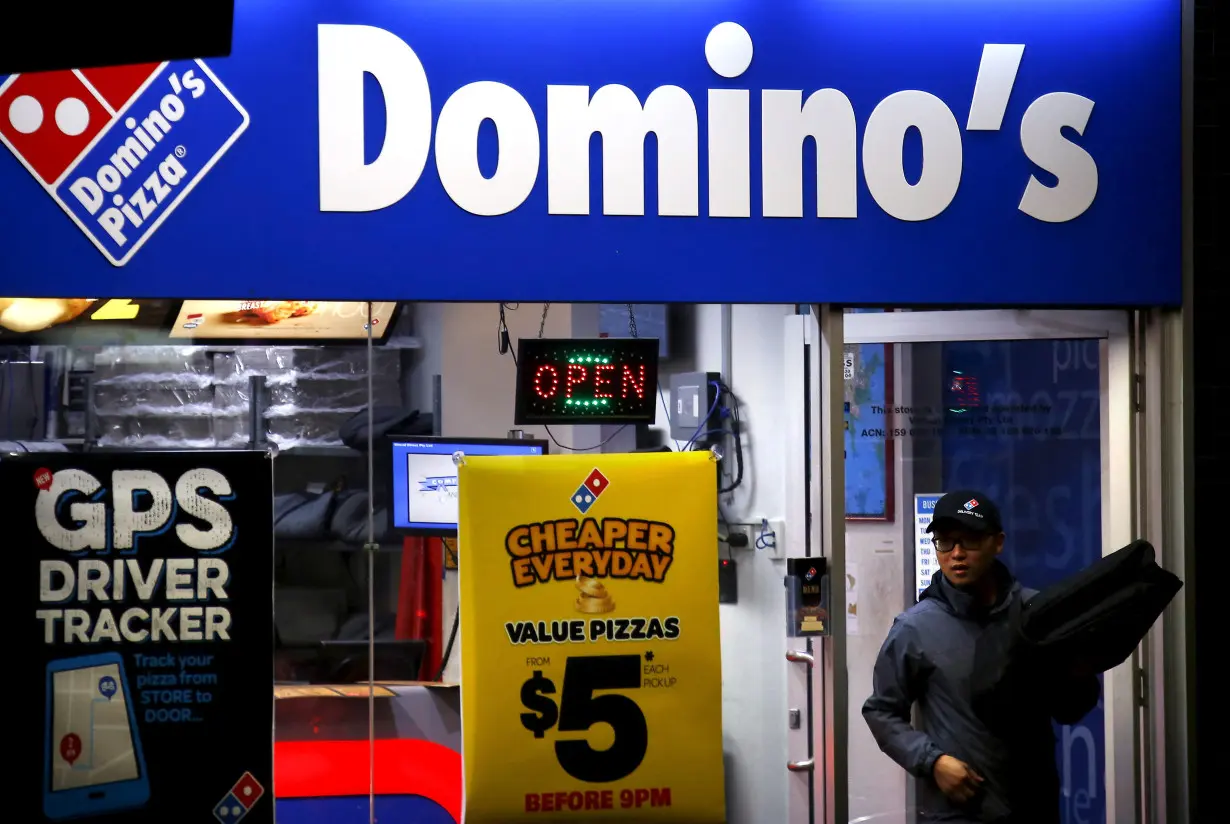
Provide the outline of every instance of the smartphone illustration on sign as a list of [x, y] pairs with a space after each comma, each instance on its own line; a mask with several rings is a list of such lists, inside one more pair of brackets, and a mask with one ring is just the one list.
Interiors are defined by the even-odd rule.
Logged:
[[113, 652], [52, 661], [47, 666], [45, 741], [44, 752], [44, 813], [48, 819], [58, 820], [130, 810], [147, 804], [150, 792], [135, 713], [121, 656]]

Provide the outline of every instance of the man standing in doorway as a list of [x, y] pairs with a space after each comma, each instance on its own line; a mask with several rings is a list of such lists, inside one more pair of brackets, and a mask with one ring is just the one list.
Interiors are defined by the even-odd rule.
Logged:
[[[1049, 672], [1030, 662], [1017, 640], [1021, 608], [1037, 591], [1022, 588], [999, 558], [1005, 539], [999, 508], [982, 493], [967, 490], [948, 492], [937, 501], [929, 529], [940, 569], [915, 605], [896, 618], [874, 666], [873, 695], [864, 703], [863, 716], [882, 751], [918, 779], [918, 814], [923, 821], [1057, 824], [1060, 820], [1060, 788], [1051, 720], [1073, 724], [1097, 705], [1101, 685], [1093, 674]], [[921, 719], [917, 729], [910, 720], [915, 703]]]

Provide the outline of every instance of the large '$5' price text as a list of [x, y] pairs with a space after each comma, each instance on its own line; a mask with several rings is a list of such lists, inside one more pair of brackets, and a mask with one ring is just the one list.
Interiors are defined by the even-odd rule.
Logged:
[[[618, 781], [631, 775], [642, 763], [648, 746], [648, 730], [645, 715], [633, 698], [618, 694], [593, 695], [598, 690], [631, 690], [640, 688], [641, 669], [639, 655], [608, 655], [569, 658], [566, 663], [564, 687], [558, 704], [551, 696], [556, 692], [555, 683], [537, 670], [521, 687], [521, 702], [530, 711], [521, 715], [522, 724], [540, 740], [552, 726], [562, 733], [585, 732], [598, 723], [607, 723], [614, 732], [614, 742], [608, 749], [596, 750], [587, 739], [555, 740], [554, 747], [557, 759], [566, 773], [581, 781], [597, 783]], [[669, 789], [663, 801], [669, 804]]]

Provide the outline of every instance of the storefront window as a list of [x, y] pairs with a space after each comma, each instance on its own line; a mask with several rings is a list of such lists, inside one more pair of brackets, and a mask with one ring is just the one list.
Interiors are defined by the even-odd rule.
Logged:
[[[775, 381], [763, 364], [782, 361], [780, 325], [797, 307], [594, 304], [371, 304], [373, 335], [365, 329], [369, 304], [187, 301], [130, 302], [118, 316], [107, 302], [89, 302], [38, 330], [7, 327], [2, 405], [11, 409], [3, 436], [11, 452], [53, 450], [84, 455], [216, 454], [238, 449], [273, 454], [272, 501], [251, 508], [272, 507], [273, 624], [272, 657], [279, 809], [289, 812], [325, 793], [366, 805], [369, 755], [379, 771], [406, 761], [432, 768], [405, 790], [422, 821], [460, 804], [460, 659], [458, 568], [467, 552], [457, 541], [456, 471], [449, 453], [486, 442], [537, 444], [552, 454], [600, 455], [665, 450], [721, 453], [715, 547], [705, 549], [707, 564], [729, 564], [735, 584], [723, 583], [722, 630], [731, 634], [707, 652], [727, 703], [756, 709], [726, 714], [725, 734], [742, 746], [781, 746], [786, 732], [766, 723], [785, 709], [758, 700], [764, 681], [745, 678], [749, 665], [775, 672], [784, 689], [781, 645], [763, 645], [757, 627], [780, 633], [785, 607], [776, 537], [784, 518], [771, 477], [789, 445], [781, 433], [782, 409], [772, 399]], [[638, 389], [657, 421], [644, 424], [518, 426], [514, 421], [517, 342], [537, 338], [635, 339], [653, 338], [660, 368], [656, 382]], [[766, 805], [784, 810], [784, 782], [766, 787], [750, 760], [728, 764], [726, 780], [735, 817], [748, 819]], [[437, 511], [429, 524], [402, 512], [394, 500], [434, 481]], [[406, 462], [410, 444], [444, 438], [445, 448], [422, 478]], [[722, 319], [729, 312], [743, 332], [726, 348]], [[379, 795], [375, 809], [396, 812], [405, 801]], [[332, 765], [328, 782], [313, 771], [322, 758]], [[717, 627], [718, 592], [709, 603]], [[690, 398], [699, 389], [714, 401]], [[654, 683], [671, 686], [669, 672]], [[536, 743], [528, 727], [524, 746]]]
[[[0, 330], [0, 409], [5, 410], [0, 449], [14, 456], [43, 452], [79, 455], [83, 466], [122, 464], [126, 456], [181, 455], [170, 463], [239, 450], [272, 455], [272, 495], [257, 501], [238, 489], [208, 493], [222, 509], [230, 497], [244, 510], [243, 533], [218, 552], [244, 552], [243, 567], [260, 566], [263, 553], [272, 570], [272, 611], [247, 589], [243, 609], [233, 611], [234, 631], [272, 660], [250, 663], [243, 673], [206, 667], [191, 677], [216, 686], [209, 696], [238, 712], [227, 679], [273, 680], [278, 748], [292, 768], [280, 790], [291, 807], [315, 779], [296, 764], [306, 746], [346, 766], [333, 792], [366, 796], [369, 729], [367, 698], [375, 693], [386, 709], [393, 692], [369, 684], [372, 673], [379, 682], [434, 682], [441, 677], [442, 636], [447, 639], [439, 597], [444, 553], [440, 541], [405, 537], [390, 528], [387, 433], [429, 437], [436, 429], [432, 414], [433, 376], [423, 371], [425, 342], [415, 334], [413, 306], [387, 302], [223, 301], [97, 301], [4, 299]], [[151, 692], [152, 677], [133, 660], [125, 662], [136, 728], [177, 719], [207, 721], [181, 691]], [[77, 772], [88, 765], [76, 757], [93, 733], [74, 727], [64, 740]], [[456, 705], [441, 723], [453, 733], [437, 745], [456, 755]], [[141, 716], [142, 701], [185, 699], [160, 710], [166, 718]], [[398, 739], [396, 725], [382, 708], [377, 737]], [[236, 587], [260, 576], [231, 561]], [[247, 791], [263, 796], [271, 778], [262, 774]], [[132, 739], [157, 750], [158, 730]], [[260, 622], [272, 616], [271, 638], [260, 641]], [[459, 792], [460, 774], [445, 773], [445, 786]], [[163, 533], [183, 517], [173, 503]], [[134, 493], [134, 507], [149, 506], [145, 492]]]

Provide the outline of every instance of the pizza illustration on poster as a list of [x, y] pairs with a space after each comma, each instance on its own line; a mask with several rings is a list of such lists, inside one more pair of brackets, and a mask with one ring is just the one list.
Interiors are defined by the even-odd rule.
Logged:
[[14, 805], [27, 821], [122, 824], [273, 824], [272, 773], [272, 458], [264, 452], [103, 452], [0, 455], [0, 479], [7, 547], [14, 554], [7, 622], [18, 642], [11, 678], [22, 706], [9, 708], [22, 754], [11, 766], [14, 791], [25, 798]]

